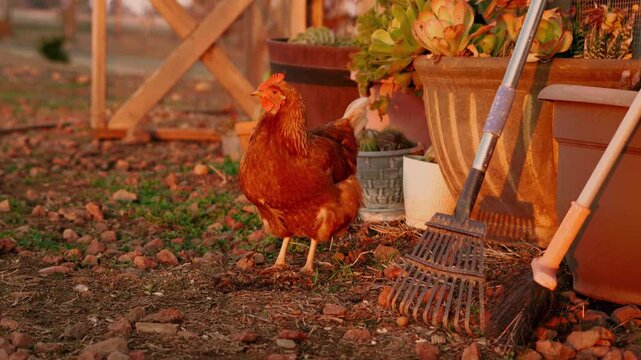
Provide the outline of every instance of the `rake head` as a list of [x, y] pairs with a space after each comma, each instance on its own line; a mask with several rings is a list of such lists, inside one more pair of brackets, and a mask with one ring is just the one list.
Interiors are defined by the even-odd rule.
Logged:
[[396, 280], [387, 298], [387, 304], [404, 315], [411, 316], [434, 326], [441, 325], [446, 328], [452, 328], [458, 333], [463, 329], [470, 334], [474, 333], [472, 328], [485, 329], [484, 288], [485, 278], [483, 272], [484, 257], [483, 250], [483, 238], [485, 234], [485, 227], [483, 223], [468, 220], [465, 224], [457, 224], [453, 217], [437, 213], [428, 224], [428, 228], [410, 255], [405, 256], [404, 271]]

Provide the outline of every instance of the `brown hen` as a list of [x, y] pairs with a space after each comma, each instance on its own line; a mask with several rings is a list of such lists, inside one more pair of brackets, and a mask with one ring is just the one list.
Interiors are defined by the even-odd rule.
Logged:
[[274, 267], [284, 267], [287, 248], [291, 237], [310, 237], [311, 242], [303, 272], [312, 272], [317, 242], [324, 242], [347, 227], [357, 215], [362, 203], [362, 190], [355, 175], [358, 147], [355, 135], [364, 128], [366, 122], [367, 98], [360, 98], [350, 104], [343, 118], [330, 122], [318, 129], [308, 130], [306, 124], [305, 107], [299, 93], [291, 86], [285, 82], [283, 74], [275, 74], [259, 86], [252, 95], [257, 95], [265, 112], [259, 121], [250, 140], [248, 149], [241, 160], [239, 176], [241, 189], [247, 198], [257, 207], [266, 230], [276, 236], [283, 238], [283, 243]]

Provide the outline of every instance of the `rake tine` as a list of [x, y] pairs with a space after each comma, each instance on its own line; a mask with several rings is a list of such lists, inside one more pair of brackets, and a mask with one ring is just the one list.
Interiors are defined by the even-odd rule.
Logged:
[[[459, 325], [460, 312], [462, 305], [462, 297], [466, 286], [469, 280], [461, 280], [461, 285], [459, 288], [457, 300], [457, 304], [454, 316], [454, 327], [457, 332], [461, 331]], [[472, 245], [470, 241], [465, 242], [463, 251], [460, 252], [460, 255], [456, 267], [466, 269], [469, 261], [469, 255]]]
[[419, 295], [417, 298], [417, 303], [415, 307], [414, 306], [413, 316], [417, 321], [418, 319], [418, 313], [422, 304], [423, 300], [430, 289], [433, 289], [433, 285], [435, 284], [435, 277], [433, 276], [429, 276], [426, 282], [423, 290]]
[[[399, 310], [402, 314], [407, 315], [408, 308], [411, 304], [411, 301], [418, 290], [427, 275], [426, 272], [422, 272], [418, 271], [414, 276], [414, 280], [409, 287], [400, 303]], [[420, 275], [420, 279], [416, 278]]]

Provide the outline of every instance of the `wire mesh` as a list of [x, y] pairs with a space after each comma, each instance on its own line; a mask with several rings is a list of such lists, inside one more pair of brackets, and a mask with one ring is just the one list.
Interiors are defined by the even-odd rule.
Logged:
[[[601, 5], [607, 5], [611, 9], [617, 9], [627, 10], [629, 14], [634, 15], [632, 50], [633, 59], [637, 59], [641, 58], [641, 21], [640, 17], [641, 1], [637, 0], [575, 0], [577, 11], [576, 15], [579, 21], [579, 24], [582, 24], [586, 17], [586, 10]], [[633, 11], [633, 6], [638, 4], [637, 11]]]

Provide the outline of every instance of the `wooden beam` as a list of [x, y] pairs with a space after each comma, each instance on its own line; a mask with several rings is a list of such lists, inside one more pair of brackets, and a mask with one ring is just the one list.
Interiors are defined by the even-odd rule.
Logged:
[[92, 128], [107, 128], [105, 116], [106, 86], [106, 0], [93, 0], [92, 13], [92, 67], [91, 100], [91, 111], [90, 122]]
[[248, 24], [246, 28], [246, 38], [247, 44], [246, 51], [247, 77], [251, 83], [256, 84], [260, 83], [263, 75], [268, 68], [268, 55], [266, 43], [267, 39], [266, 28], [264, 23], [260, 5], [257, 0], [250, 8], [247, 13]]
[[168, 92], [193, 64], [222, 34], [253, 0], [224, 0], [211, 11], [188, 37], [169, 55], [159, 69], [150, 76], [145, 82], [114, 115], [109, 123], [109, 127], [113, 129], [125, 129], [133, 126]]
[[[149, 130], [152, 139], [166, 141], [202, 141], [217, 142], [221, 141], [221, 136], [211, 129], [190, 129], [168, 128], [159, 128]], [[123, 139], [128, 131], [125, 129], [94, 129], [93, 131], [94, 137], [101, 139]]]
[[[255, 89], [248, 80], [244, 77], [242, 73], [227, 56], [224, 50], [220, 47], [213, 45], [205, 53], [201, 58], [201, 60], [208, 70], [213, 74], [215, 78], [248, 115], [253, 119], [257, 119], [259, 115], [259, 102], [249, 94]], [[186, 10], [174, 0], [152, 0], [152, 6], [158, 11], [177, 34], [184, 39], [188, 37], [198, 26], [198, 22], [189, 15]]]
[[305, 31], [307, 22], [306, 21], [306, 0], [291, 0], [290, 7], [290, 22], [289, 36], [292, 37], [296, 35], [301, 32]]
[[312, 0], [311, 15], [312, 26], [317, 27], [319, 27], [323, 25], [324, 12], [323, 5], [323, 0]]

